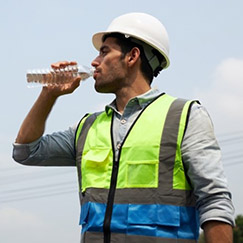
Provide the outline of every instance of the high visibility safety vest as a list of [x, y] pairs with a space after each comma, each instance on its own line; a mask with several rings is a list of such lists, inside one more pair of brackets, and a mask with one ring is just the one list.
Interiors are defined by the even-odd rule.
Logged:
[[82, 227], [82, 242], [103, 243], [113, 242], [118, 243], [144, 243], [155, 242], [159, 243], [192, 242], [197, 242], [199, 231], [198, 213], [195, 207], [195, 201], [192, 189], [184, 168], [181, 153], [181, 145], [191, 104], [195, 101], [188, 101], [172, 97], [166, 94], [162, 94], [152, 101], [139, 115], [133, 123], [119, 149], [118, 157], [116, 160], [112, 132], [114, 111], [91, 114], [82, 119], [77, 129], [76, 136], [76, 159], [80, 185], [81, 209], [80, 223]]

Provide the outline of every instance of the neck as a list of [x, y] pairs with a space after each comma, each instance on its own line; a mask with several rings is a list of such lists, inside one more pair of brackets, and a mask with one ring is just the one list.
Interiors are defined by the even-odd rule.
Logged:
[[134, 82], [133, 85], [126, 87], [125, 87], [117, 92], [116, 95], [116, 104], [117, 108], [120, 113], [124, 113], [123, 112], [129, 100], [139, 95], [141, 95], [145, 93], [151, 89], [150, 85], [144, 80], [139, 80], [139, 82]]

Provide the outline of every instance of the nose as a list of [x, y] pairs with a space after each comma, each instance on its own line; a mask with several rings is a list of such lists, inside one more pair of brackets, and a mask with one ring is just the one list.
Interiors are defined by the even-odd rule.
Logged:
[[92, 66], [96, 68], [98, 65], [99, 67], [100, 61], [99, 60], [99, 56], [97, 56], [91, 63]]

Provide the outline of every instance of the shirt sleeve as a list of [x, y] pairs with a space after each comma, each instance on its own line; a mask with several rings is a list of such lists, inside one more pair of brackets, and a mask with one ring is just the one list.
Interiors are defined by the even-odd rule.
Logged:
[[62, 132], [57, 132], [43, 136], [35, 141], [31, 143], [27, 144], [21, 144], [13, 143], [13, 159], [17, 162], [24, 165], [49, 166], [76, 166], [75, 157], [74, 142], [75, 136], [76, 126], [74, 126]]
[[224, 172], [221, 159], [221, 151], [215, 136], [212, 122], [205, 108], [198, 104], [193, 104], [190, 114], [187, 127], [182, 144], [182, 156], [188, 176], [194, 189], [194, 193], [196, 197], [196, 206], [199, 211], [200, 225], [207, 221], [214, 220], [220, 221], [234, 225], [234, 209], [231, 198], [231, 194], [228, 189], [227, 182]]

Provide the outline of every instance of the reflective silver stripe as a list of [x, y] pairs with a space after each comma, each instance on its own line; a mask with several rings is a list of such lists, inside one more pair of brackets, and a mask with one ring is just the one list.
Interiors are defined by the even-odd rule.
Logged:
[[[172, 190], [173, 195], [161, 195], [157, 188], [125, 188], [123, 189], [116, 189], [116, 194], [114, 202], [116, 204], [155, 204], [153, 203], [162, 204], [167, 204], [179, 206], [190, 206], [194, 205], [194, 201], [191, 202], [191, 205], [188, 201], [186, 205], [185, 202], [188, 197], [190, 197], [191, 191], [183, 191], [183, 193], [179, 190]], [[80, 199], [82, 199], [82, 204], [87, 203], [85, 202], [107, 203], [107, 200], [109, 189], [91, 188], [87, 188], [85, 192], [85, 196], [83, 199], [83, 195], [80, 191]]]
[[81, 182], [82, 184], [81, 175], [81, 160], [83, 152], [85, 141], [89, 130], [95, 120], [96, 120], [97, 116], [102, 112], [97, 112], [99, 113], [94, 113], [87, 117], [84, 123], [81, 131], [79, 135], [76, 147], [76, 164], [78, 173], [79, 187], [80, 192], [82, 188]]
[[160, 162], [159, 179], [159, 186], [160, 190], [165, 190], [167, 191], [172, 189], [173, 187], [173, 175], [174, 163], [176, 154], [177, 146], [177, 139], [179, 128], [179, 124], [182, 111], [184, 106], [186, 102], [186, 100], [178, 99], [176, 99], [172, 104], [169, 109], [165, 122], [161, 140], [160, 147], [160, 153], [159, 158]]
[[166, 118], [163, 131], [160, 147], [160, 153], [159, 158], [160, 162], [159, 173], [159, 186], [158, 190], [160, 195], [163, 196], [170, 197], [170, 204], [182, 205], [187, 206], [195, 206], [195, 200], [192, 191], [180, 190], [173, 189], [173, 174], [176, 154], [177, 146], [177, 138], [179, 131], [179, 127], [182, 111], [184, 107], [188, 100], [180, 99], [176, 99], [171, 105]]
[[[131, 235], [115, 233], [111, 233], [111, 243], [156, 243], [194, 243], [198, 242], [196, 240], [186, 239], [172, 239], [156, 237], [151, 236]], [[101, 232], [88, 232], [90, 231], [83, 233], [81, 240], [82, 243], [103, 243], [103, 233]]]

